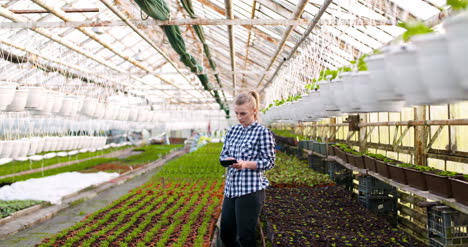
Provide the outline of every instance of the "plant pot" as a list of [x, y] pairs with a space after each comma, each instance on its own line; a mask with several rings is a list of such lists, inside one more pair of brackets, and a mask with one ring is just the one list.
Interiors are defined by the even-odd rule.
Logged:
[[375, 55], [367, 58], [365, 60], [367, 64], [370, 78], [372, 81], [371, 85], [374, 87], [377, 99], [380, 101], [401, 101], [402, 99], [401, 95], [400, 95], [395, 92], [393, 82], [389, 80], [389, 76], [386, 71], [385, 64], [385, 59], [384, 55]]
[[0, 86], [0, 110], [2, 111], [6, 109], [8, 105], [10, 105], [12, 102], [15, 96], [16, 86], [16, 84], [12, 83], [2, 83]]
[[27, 102], [25, 107], [28, 108], [39, 108], [43, 105], [47, 98], [45, 97], [46, 95], [44, 88], [40, 87], [26, 87], [23, 89], [27, 89], [29, 92]]
[[64, 96], [61, 94], [56, 94], [55, 96], [54, 94], [55, 101], [54, 99], [54, 104], [52, 108], [52, 112], [55, 113], [59, 113], [63, 103]]
[[458, 15], [448, 18], [444, 23], [444, 27], [446, 31], [448, 47], [449, 53], [450, 65], [453, 66], [453, 71], [457, 74], [459, 81], [460, 85], [466, 89], [468, 89], [468, 71], [466, 68], [466, 64], [468, 64], [468, 13], [465, 12]]
[[83, 103], [83, 105], [80, 110], [81, 113], [88, 116], [94, 116], [94, 114], [96, 110], [98, 101], [95, 99], [85, 99]]
[[460, 179], [456, 178], [449, 178], [449, 180], [451, 184], [453, 195], [453, 196], [457, 202], [461, 203], [468, 206], [468, 181], [464, 180], [461, 177]]
[[16, 89], [14, 98], [10, 105], [9, 104], [5, 111], [18, 112], [24, 111], [24, 109], [26, 105], [29, 91], [27, 90], [17, 90]]
[[465, 91], [458, 82], [449, 60], [447, 40], [444, 35], [431, 33], [432, 34], [427, 34], [415, 36], [413, 40], [418, 50], [418, 63], [423, 82], [428, 91], [429, 96], [434, 100], [433, 104], [444, 103], [450, 103], [465, 99], [467, 98]]
[[349, 163], [348, 158], [346, 153], [339, 148], [337, 147], [335, 147], [335, 152], [337, 157], [341, 159], [343, 162], [348, 163]]
[[388, 54], [385, 59], [385, 66], [390, 78], [394, 83], [395, 91], [402, 96], [405, 101], [407, 106], [429, 104], [434, 101], [430, 97], [419, 72], [417, 53], [417, 50], [415, 46], [411, 44], [402, 44], [394, 47], [393, 51]]
[[355, 155], [348, 153], [346, 153], [348, 162], [349, 163], [354, 166], [361, 169], [365, 169], [364, 161], [362, 156], [360, 155]]
[[451, 185], [449, 178], [450, 177], [435, 174], [427, 172], [423, 172], [425, 176], [428, 188], [429, 191], [434, 194], [448, 198], [452, 198], [453, 196]]
[[424, 191], [428, 190], [427, 185], [426, 178], [423, 172], [420, 171], [415, 169], [407, 168], [403, 168], [404, 171], [407, 179], [408, 185], [410, 185], [410, 186]]
[[407, 178], [403, 168], [396, 165], [390, 164], [388, 164], [388, 168], [390, 175], [391, 179], [402, 184], [407, 184]]
[[323, 155], [327, 155], [327, 143], [319, 143], [319, 153]]
[[370, 169], [369, 170], [377, 173], [377, 169], [375, 159], [372, 158], [368, 156], [364, 155], [363, 158], [364, 158], [364, 162], [366, 169]]
[[387, 163], [381, 160], [375, 159], [375, 160], [377, 171], [380, 175], [389, 178], [391, 178], [390, 175]]

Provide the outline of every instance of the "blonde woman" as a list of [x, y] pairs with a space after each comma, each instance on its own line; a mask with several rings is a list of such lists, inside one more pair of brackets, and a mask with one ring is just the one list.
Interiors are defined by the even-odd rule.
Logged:
[[222, 151], [220, 156], [220, 160], [236, 159], [237, 163], [229, 166], [226, 179], [224, 193], [224, 199], [221, 217], [221, 238], [226, 247], [239, 246], [247, 247], [256, 246], [256, 240], [255, 235], [257, 222], [265, 197], [265, 190], [269, 184], [263, 172], [273, 168], [275, 159], [275, 145], [273, 136], [270, 130], [258, 123], [259, 97], [258, 92], [252, 91], [248, 93], [240, 94], [236, 97], [234, 110], [239, 124], [232, 127], [226, 135]]

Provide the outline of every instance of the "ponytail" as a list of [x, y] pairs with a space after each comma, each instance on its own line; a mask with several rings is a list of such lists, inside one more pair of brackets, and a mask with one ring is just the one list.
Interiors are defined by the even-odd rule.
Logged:
[[237, 105], [242, 105], [247, 103], [254, 109], [255, 113], [255, 120], [258, 120], [258, 114], [260, 103], [260, 99], [259, 94], [255, 91], [250, 91], [247, 93], [243, 93], [236, 96], [235, 103]]

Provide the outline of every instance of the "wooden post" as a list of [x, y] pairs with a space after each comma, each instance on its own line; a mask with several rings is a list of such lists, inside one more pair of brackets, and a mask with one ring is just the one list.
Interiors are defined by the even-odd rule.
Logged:
[[[367, 128], [365, 125], [364, 127], [360, 127], [359, 132], [359, 151], [362, 152], [366, 152], [368, 147], [367, 146]], [[363, 124], [367, 123], [367, 115], [369, 114], [361, 114], [363, 115], [359, 115], [361, 119], [360, 123], [364, 123]]]
[[[428, 131], [427, 126], [415, 126], [414, 141], [414, 164], [419, 165], [427, 165], [427, 154], [423, 151], [425, 151], [427, 145]], [[426, 106], [416, 106], [414, 109], [414, 120], [426, 120]]]
[[[335, 142], [336, 140], [336, 134], [332, 136], [332, 135], [330, 134], [335, 133], [337, 127], [333, 126], [332, 126], [328, 128], [331, 128], [329, 134], [330, 132], [329, 142]], [[336, 124], [336, 118], [330, 118], [330, 124]]]

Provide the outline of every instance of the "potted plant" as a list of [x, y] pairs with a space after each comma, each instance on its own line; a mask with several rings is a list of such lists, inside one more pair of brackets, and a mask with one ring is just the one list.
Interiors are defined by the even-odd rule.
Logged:
[[424, 172], [425, 177], [427, 182], [428, 189], [431, 193], [448, 198], [452, 198], [453, 196], [451, 184], [449, 177], [454, 177], [458, 175], [460, 175], [455, 172], [447, 171], [433, 170], [435, 171]]
[[468, 56], [466, 56], [468, 49], [467, 43], [468, 39], [468, 12], [465, 11], [458, 15], [451, 17], [444, 22], [443, 26], [446, 31], [450, 63], [449, 64], [453, 67], [453, 71], [458, 74], [459, 82], [464, 88], [468, 88], [468, 71], [465, 66], [468, 61]]
[[335, 150], [334, 150], [337, 157], [344, 161], [345, 163], [349, 163], [347, 157], [346, 153], [342, 150], [347, 148], [349, 147], [345, 144], [341, 144], [339, 143], [334, 145]]
[[[419, 35], [412, 38], [417, 48], [419, 70], [426, 88], [431, 99], [434, 99], [434, 104], [441, 103], [448, 103], [460, 100], [466, 99], [466, 94], [464, 90], [458, 82], [456, 75], [449, 60], [447, 40], [445, 36], [441, 34], [430, 33], [428, 34]], [[440, 83], [442, 81], [445, 83]]]
[[436, 170], [433, 168], [428, 166], [424, 166], [405, 163], [401, 164], [401, 166], [402, 166], [406, 176], [408, 184], [412, 187], [425, 191], [428, 190], [427, 185], [426, 178], [423, 172], [434, 170]]
[[404, 164], [403, 166], [401, 163], [392, 164], [390, 163], [388, 164], [388, 168], [390, 175], [391, 179], [402, 184], [407, 184], [407, 178], [403, 168]]
[[387, 163], [395, 163], [394, 161], [385, 157], [382, 159], [375, 159], [376, 166], [377, 170], [378, 173], [383, 176], [389, 178], [391, 178]]
[[468, 206], [468, 175], [465, 174], [463, 177], [453, 177], [449, 178], [452, 188], [453, 196], [457, 202], [461, 203]]
[[0, 83], [0, 109], [1, 111], [5, 110], [8, 105], [12, 102], [15, 96], [16, 84], [14, 83], [3, 83], [3, 81], [1, 85]]
[[24, 107], [25, 107], [27, 102], [29, 90], [16, 90], [14, 98], [11, 103], [6, 109], [7, 111], [18, 112], [24, 111]]
[[394, 83], [396, 92], [402, 95], [408, 106], [415, 105], [428, 104], [433, 101], [428, 94], [427, 90], [423, 83], [421, 75], [419, 72], [417, 54], [417, 48], [412, 44], [403, 44], [394, 46], [392, 51], [388, 53], [385, 59], [385, 63], [386, 69], [390, 78]]
[[368, 169], [371, 171], [378, 173], [376, 165], [376, 159], [381, 159], [382, 161], [385, 157], [384, 155], [380, 154], [376, 154], [368, 152], [366, 152], [364, 156], [363, 154], [364, 162], [367, 170]]
[[346, 148], [344, 151], [346, 152], [348, 163], [358, 168], [365, 169], [365, 166], [364, 161], [362, 155], [362, 153], [360, 153], [350, 148]]

